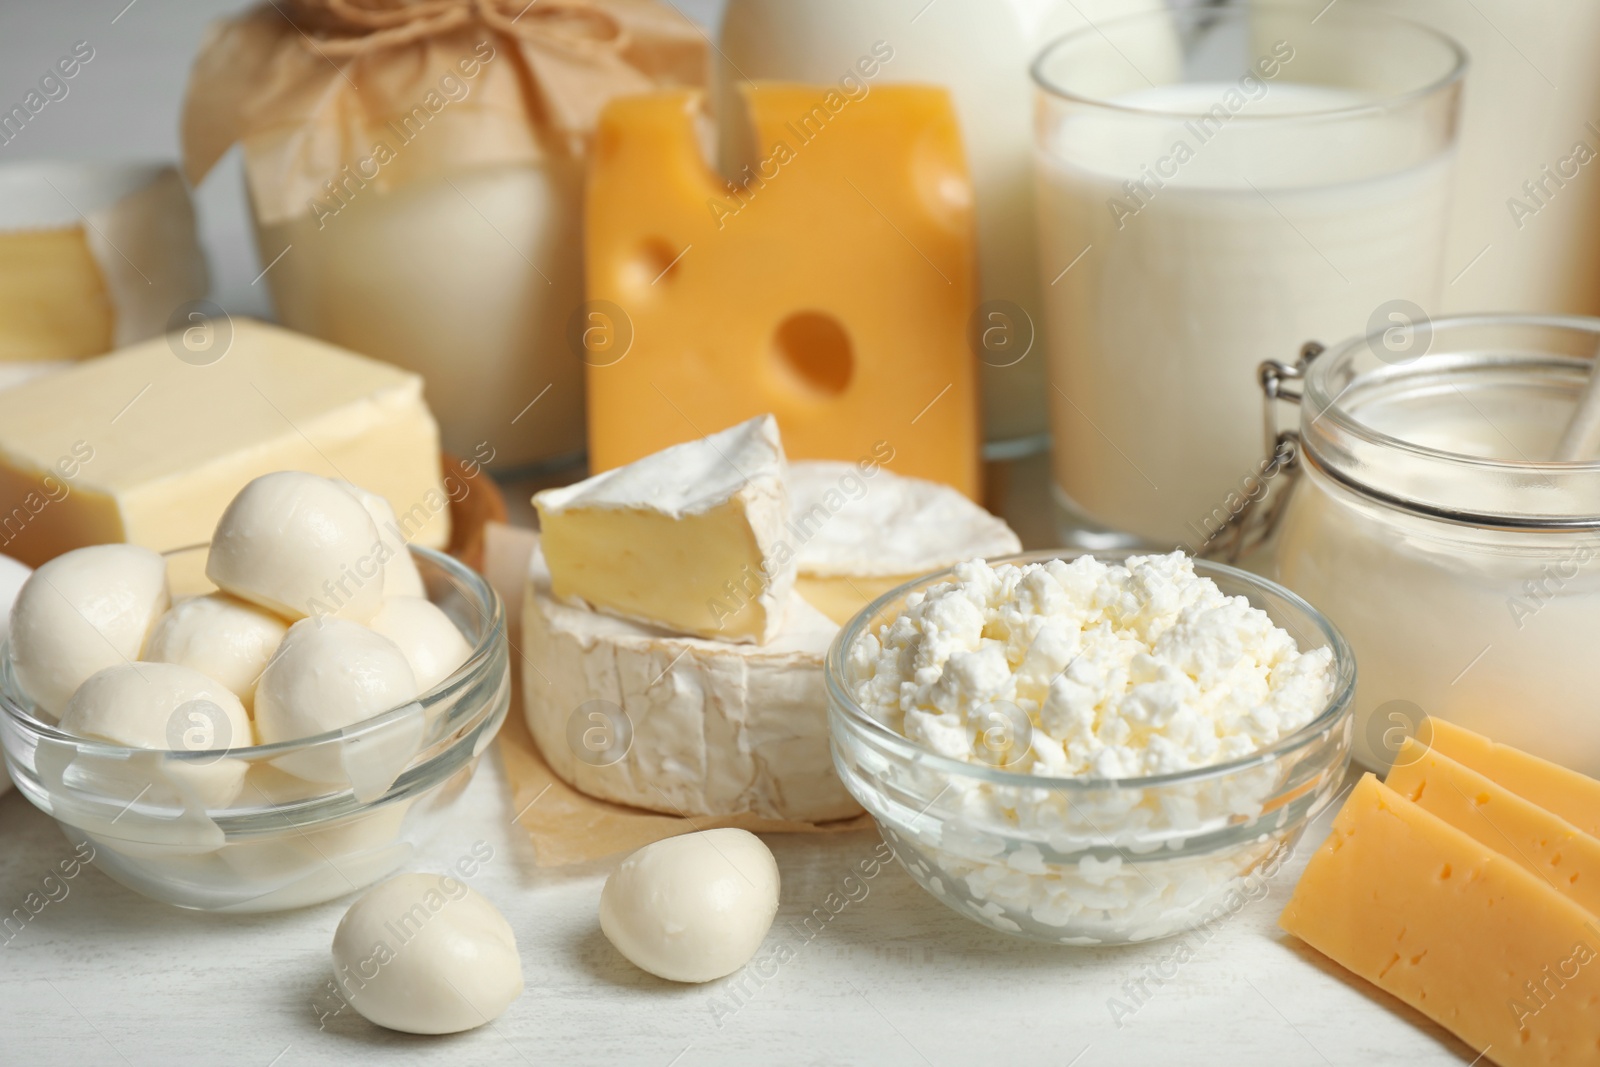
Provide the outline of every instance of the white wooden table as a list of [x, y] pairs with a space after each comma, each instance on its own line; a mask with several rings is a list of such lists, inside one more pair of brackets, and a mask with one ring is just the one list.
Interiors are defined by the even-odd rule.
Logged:
[[[1330, 816], [1325, 814], [1263, 898], [1240, 911], [1165, 984], [1144, 980], [1150, 997], [1119, 1027], [1107, 1005], [1174, 952], [1173, 941], [1120, 950], [1044, 947], [995, 934], [946, 909], [891, 864], [813, 937], [800, 924], [879, 843], [875, 834], [769, 838], [783, 876], [782, 908], [760, 958], [774, 959], [783, 940], [795, 951], [785, 964], [699, 987], [676, 986], [638, 971], [614, 952], [597, 927], [597, 900], [609, 863], [549, 872], [535, 867], [525, 834], [514, 826], [498, 761], [488, 758], [456, 810], [456, 822], [412, 866], [441, 871], [482, 839], [495, 856], [471, 883], [501, 907], [517, 933], [527, 991], [493, 1026], [449, 1038], [421, 1038], [382, 1031], [348, 1010], [319, 1024], [319, 990], [331, 976], [328, 944], [346, 901], [275, 915], [224, 917], [182, 911], [141, 898], [90, 868], [0, 949], [0, 1066], [113, 1065], [288, 1067], [311, 1064], [638, 1064], [644, 1067], [809, 1064], [991, 1064], [1089, 1067], [1155, 1064], [1293, 1067], [1470, 1064], [1476, 1054], [1397, 1002], [1360, 984], [1276, 929], [1275, 919]], [[0, 909], [16, 908], [72, 850], [53, 822], [14, 792], [0, 799]]]

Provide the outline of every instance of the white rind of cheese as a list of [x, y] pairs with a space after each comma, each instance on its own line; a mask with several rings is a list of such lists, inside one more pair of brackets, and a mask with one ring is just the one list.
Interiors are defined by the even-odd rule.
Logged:
[[722, 641], [770, 642], [779, 631], [795, 580], [793, 550], [785, 531], [789, 510], [785, 479], [786, 462], [775, 418], [766, 414], [700, 440], [675, 446], [572, 486], [542, 492], [535, 497], [556, 590], [561, 597], [625, 619]]
[[790, 464], [789, 479], [792, 513], [786, 533], [797, 547], [797, 591], [815, 607], [843, 626], [876, 598], [905, 583], [929, 573], [969, 560], [1015, 554], [1022, 546], [1009, 526], [953, 489], [939, 483], [896, 475], [876, 464], [827, 461], [800, 461]]
[[812, 577], [913, 577], [970, 560], [1021, 552], [1021, 543], [1010, 527], [951, 487], [923, 479], [903, 477], [882, 468], [837, 461], [795, 461], [790, 464], [788, 481], [794, 537], [802, 540], [797, 552], [797, 572]]
[[[582, 792], [602, 799], [676, 815], [727, 816], [742, 814], [818, 822], [855, 816], [861, 810], [837, 778], [830, 758], [823, 660], [838, 627], [797, 597], [791, 598], [782, 630], [765, 647], [676, 636], [556, 600], [541, 551], [534, 551], [525, 595], [523, 632], [525, 714], [533, 736], [554, 773]], [[627, 734], [627, 751], [615, 757], [585, 749], [586, 730], [600, 730], [603, 750]]]

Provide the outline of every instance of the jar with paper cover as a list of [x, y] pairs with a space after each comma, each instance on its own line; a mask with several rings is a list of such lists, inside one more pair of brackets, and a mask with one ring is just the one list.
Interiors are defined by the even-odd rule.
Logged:
[[296, 0], [256, 7], [213, 28], [191, 76], [184, 118], [184, 147], [190, 180], [199, 181], [234, 142], [242, 143], [260, 258], [278, 315], [285, 325], [421, 373], [448, 452], [465, 456], [487, 441], [503, 468], [563, 460], [583, 448], [583, 331], [568, 329], [584, 312], [581, 233], [583, 177], [595, 120], [609, 98], [665, 85], [703, 84], [705, 39], [680, 14], [656, 0], [561, 0], [530, 7], [496, 0], [355, 4], [342, 0]]

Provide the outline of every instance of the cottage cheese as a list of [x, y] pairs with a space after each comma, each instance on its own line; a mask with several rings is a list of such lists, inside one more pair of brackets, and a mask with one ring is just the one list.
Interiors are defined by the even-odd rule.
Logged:
[[[1120, 943], [1168, 936], [1231, 915], [1242, 884], [1290, 846], [1337, 776], [1318, 775], [1315, 797], [1287, 782], [1292, 767], [1272, 761], [1188, 779], [1150, 783], [1128, 780], [1206, 767], [1249, 755], [1302, 729], [1328, 707], [1337, 677], [1331, 649], [1300, 650], [1294, 638], [1242, 597], [1227, 596], [1180, 553], [1109, 564], [1088, 557], [1021, 566], [968, 563], [955, 568], [954, 578], [908, 596], [903, 613], [873, 634], [863, 634], [846, 653], [846, 673], [861, 708], [887, 726], [937, 754], [1022, 775], [1007, 782], [979, 772], [968, 776], [858, 748], [846, 779], [868, 783], [884, 802], [869, 805], [913, 877], [955, 909], [997, 929], [1074, 944]], [[1043, 776], [1081, 779], [1070, 787], [1044, 782]]]
[[904, 614], [851, 648], [859, 704], [886, 724], [942, 755], [1043, 775], [1120, 779], [1184, 771], [1242, 758], [1302, 728], [1324, 708], [1332, 689], [1332, 653], [1325, 648], [1302, 653], [1290, 635], [1242, 597], [1227, 597], [1182, 554], [1130, 558], [1126, 565], [1103, 563], [1091, 557], [1020, 566], [973, 562], [956, 567], [954, 580], [910, 596]]

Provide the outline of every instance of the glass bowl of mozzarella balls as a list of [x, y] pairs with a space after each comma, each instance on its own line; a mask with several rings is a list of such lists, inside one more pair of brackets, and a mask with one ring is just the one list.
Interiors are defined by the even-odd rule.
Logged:
[[133, 890], [179, 907], [226, 912], [274, 911], [310, 905], [355, 892], [402, 866], [441, 823], [503, 721], [511, 698], [503, 603], [480, 575], [446, 555], [405, 544], [405, 531], [385, 498], [346, 483], [302, 472], [277, 472], [248, 483], [225, 509], [209, 545], [160, 554], [129, 544], [104, 544], [70, 551], [38, 567], [17, 596], [0, 665], [0, 737], [11, 778], [33, 804], [56, 819], [71, 842], [91, 844], [98, 867]]

